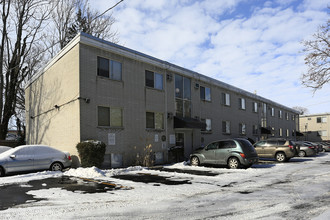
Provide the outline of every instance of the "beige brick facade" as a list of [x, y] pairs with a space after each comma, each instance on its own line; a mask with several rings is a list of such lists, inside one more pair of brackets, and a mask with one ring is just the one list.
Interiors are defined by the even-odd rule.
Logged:
[[[189, 157], [193, 150], [214, 140], [226, 138], [243, 137], [257, 140], [273, 136], [295, 139], [294, 131], [298, 128], [298, 114], [295, 110], [248, 92], [200, 74], [132, 50], [81, 33], [49, 63], [39, 75], [32, 79], [26, 88], [27, 126], [27, 143], [43, 143], [69, 151], [76, 156], [75, 145], [80, 141], [91, 139], [96, 139], [107, 143], [107, 148], [104, 165], [109, 167], [128, 166], [134, 164], [137, 160], [137, 156], [143, 156], [145, 147], [151, 145], [156, 163], [164, 163]], [[209, 131], [201, 131], [199, 127], [178, 126], [174, 123], [179, 107], [175, 107], [182, 101], [176, 102], [176, 94], [182, 92], [176, 86], [176, 76], [183, 77], [190, 82], [190, 86], [185, 86], [185, 92], [189, 95], [188, 102], [185, 98], [182, 103], [189, 103], [183, 108], [190, 110], [188, 119], [197, 122], [201, 120], [211, 126]], [[98, 121], [99, 117], [98, 112], [99, 107], [121, 110], [122, 114], [122, 127], [99, 126]], [[115, 80], [98, 75], [98, 57], [121, 63], [121, 80]], [[158, 74], [162, 79], [162, 89], [146, 87], [146, 70]], [[162, 115], [162, 129], [151, 129], [146, 127], [147, 121], [146, 112]], [[225, 105], [222, 100], [223, 93], [228, 94], [230, 101], [229, 105]], [[207, 100], [202, 100], [201, 91], [207, 90]], [[271, 130], [273, 134], [263, 134], [261, 127]], [[224, 132], [224, 123], [228, 123], [230, 127], [228, 133]], [[245, 109], [240, 105], [244, 98]], [[257, 111], [252, 110], [256, 102]], [[179, 145], [183, 145], [182, 149], [174, 147]], [[281, 110], [282, 118], [278, 117]], [[253, 132], [253, 127], [258, 128]], [[209, 100], [208, 91], [211, 96]]]
[[324, 113], [322, 114], [306, 115], [300, 116], [299, 120], [300, 126], [300, 131], [304, 133], [304, 137], [300, 138], [302, 139], [310, 141], [329, 141], [330, 139], [330, 113]]

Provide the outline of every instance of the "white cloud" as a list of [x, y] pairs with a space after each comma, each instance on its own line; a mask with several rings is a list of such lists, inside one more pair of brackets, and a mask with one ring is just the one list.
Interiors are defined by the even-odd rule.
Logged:
[[[253, 2], [242, 0], [228, 0], [220, 1], [206, 0], [202, 1], [182, 0], [178, 1], [174, 0], [137, 0], [133, 1], [124, 1], [114, 11], [114, 15], [117, 20], [115, 27], [120, 32], [120, 43], [127, 47], [170, 62], [218, 79], [225, 82], [252, 92], [257, 89], [259, 95], [289, 106], [306, 106], [322, 100], [322, 96], [329, 96], [330, 91], [328, 86], [313, 96], [310, 89], [303, 88], [299, 82], [300, 75], [306, 70], [301, 51], [303, 48], [300, 41], [309, 37], [316, 31], [318, 26], [324, 23], [328, 18], [326, 11], [327, 4], [324, 0], [286, 1], [282, 0], [270, 1], [258, 5]], [[241, 3], [245, 5], [251, 4], [244, 12], [236, 11]], [[327, 111], [330, 107], [330, 102], [317, 110], [317, 112]], [[106, 1], [102, 1], [105, 8], [110, 4]]]

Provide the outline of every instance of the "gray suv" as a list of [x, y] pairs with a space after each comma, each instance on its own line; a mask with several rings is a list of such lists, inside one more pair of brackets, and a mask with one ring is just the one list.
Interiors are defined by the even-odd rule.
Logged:
[[278, 161], [280, 162], [284, 162], [289, 160], [293, 157], [298, 155], [299, 153], [299, 146], [295, 146], [297, 145], [292, 141], [290, 140], [280, 139], [270, 139], [266, 140], [260, 141], [254, 144], [255, 149], [258, 154], [259, 158], [274, 158]]
[[252, 145], [248, 140], [239, 138], [229, 139], [216, 141], [209, 144], [205, 147], [196, 151], [190, 155], [190, 159], [191, 165], [196, 166], [203, 164], [226, 165], [231, 169], [235, 169], [241, 167], [247, 168], [251, 166], [258, 161], [258, 156], [255, 150]]

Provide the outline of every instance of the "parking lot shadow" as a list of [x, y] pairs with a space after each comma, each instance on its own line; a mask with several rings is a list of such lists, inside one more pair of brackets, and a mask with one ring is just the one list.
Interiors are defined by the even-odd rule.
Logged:
[[27, 202], [32, 203], [44, 200], [46, 200], [41, 198], [36, 198], [32, 195], [28, 194], [29, 191], [34, 190], [46, 189], [55, 188], [61, 188], [69, 191], [81, 193], [99, 193], [104, 192], [121, 189], [129, 189], [109, 182], [104, 182], [94, 181], [91, 179], [83, 179], [75, 177], [63, 176], [58, 178], [50, 178], [39, 180], [33, 180], [23, 184], [12, 184], [8, 185], [0, 186], [1, 193], [0, 206], [0, 210], [4, 210]]

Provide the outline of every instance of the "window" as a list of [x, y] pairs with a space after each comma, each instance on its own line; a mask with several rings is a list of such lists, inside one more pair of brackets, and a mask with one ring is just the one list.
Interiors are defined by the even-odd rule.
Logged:
[[207, 101], [211, 101], [211, 89], [207, 87], [200, 86], [200, 96], [201, 100]]
[[104, 107], [98, 106], [98, 126], [117, 127], [121, 127], [123, 126], [122, 119], [122, 110], [121, 108], [109, 107]]
[[279, 128], [279, 136], [282, 137], [283, 135], [283, 133], [282, 128]]
[[245, 110], [246, 109], [245, 100], [244, 98], [239, 98], [239, 103], [240, 109]]
[[110, 75], [110, 79], [117, 80], [117, 81], [121, 81], [122, 79], [122, 64], [119, 62], [111, 60], [110, 62], [111, 70]]
[[318, 133], [318, 136], [327, 136], [327, 131], [325, 130], [320, 131], [316, 132]]
[[290, 136], [289, 129], [286, 129], [286, 136], [289, 137]]
[[263, 113], [265, 117], [267, 113], [267, 104], [265, 103], [263, 103]]
[[118, 108], [110, 108], [110, 126], [113, 127], [122, 127], [122, 109]]
[[222, 93], [222, 104], [226, 106], [230, 106], [230, 94], [226, 93]]
[[219, 144], [219, 149], [236, 148], [236, 143], [233, 141], [220, 141]]
[[253, 129], [252, 127], [253, 131], [253, 135], [257, 135], [258, 133], [258, 125], [253, 125]]
[[225, 134], [230, 134], [230, 121], [223, 121], [222, 124], [222, 132]]
[[289, 115], [286, 111], [285, 116], [286, 120], [289, 120]]
[[151, 129], [164, 129], [164, 120], [163, 113], [147, 112], [146, 113], [146, 128]]
[[266, 146], [267, 142], [265, 141], [260, 141], [256, 143], [255, 147], [261, 147]]
[[205, 130], [200, 130], [202, 131], [211, 132], [212, 130], [212, 125], [211, 127], [212, 122], [211, 124], [211, 119], [202, 119], [200, 120], [206, 124], [206, 126]]
[[246, 135], [246, 124], [242, 123], [240, 123], [239, 126], [239, 131], [240, 135]]
[[219, 143], [220, 142], [214, 142], [212, 143], [206, 146], [208, 147], [205, 149], [209, 150], [213, 150], [218, 149]]
[[176, 104], [176, 116], [183, 117], [191, 117], [191, 80], [188, 78], [179, 75], [175, 75], [175, 94], [176, 100], [175, 98]]
[[97, 57], [97, 75], [100, 76], [109, 78], [114, 80], [121, 81], [122, 79], [122, 64], [119, 62], [115, 61], [100, 57]]
[[327, 118], [325, 117], [317, 117], [317, 123], [326, 123], [327, 122]]
[[163, 90], [163, 75], [161, 74], [146, 70], [145, 73], [145, 78], [146, 86], [152, 88], [158, 89], [159, 90]]
[[257, 102], [253, 102], [253, 112], [257, 113], [258, 111], [258, 103]]
[[282, 110], [279, 110], [278, 114], [279, 112], [279, 118], [282, 118]]
[[271, 111], [271, 116], [274, 117], [275, 115], [275, 110], [272, 106]]
[[109, 60], [101, 57], [97, 57], [97, 63], [98, 61], [97, 70], [97, 74], [98, 76], [109, 77]]

